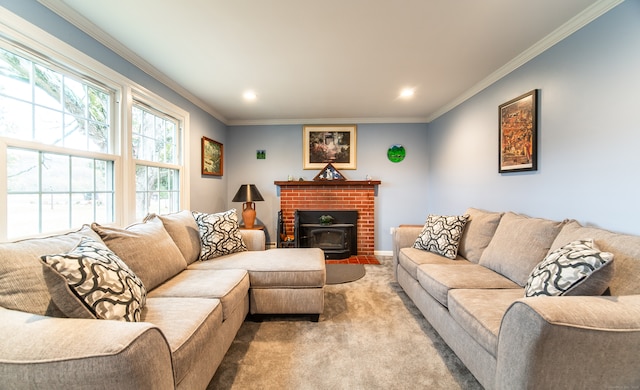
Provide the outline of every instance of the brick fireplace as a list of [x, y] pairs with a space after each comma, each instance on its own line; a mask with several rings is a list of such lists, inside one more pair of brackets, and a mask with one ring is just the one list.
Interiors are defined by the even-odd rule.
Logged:
[[277, 181], [273, 183], [280, 187], [280, 207], [282, 215], [288, 234], [293, 235], [295, 210], [358, 210], [357, 229], [357, 247], [359, 255], [374, 255], [375, 225], [375, 199], [377, 187], [381, 181], [344, 181], [334, 180], [332, 181]]

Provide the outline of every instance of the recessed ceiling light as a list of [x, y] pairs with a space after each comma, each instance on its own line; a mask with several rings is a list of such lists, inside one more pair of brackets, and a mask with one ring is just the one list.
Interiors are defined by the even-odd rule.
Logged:
[[245, 91], [243, 95], [244, 99], [248, 101], [252, 101], [257, 99], [257, 96], [255, 92], [253, 91]]
[[402, 98], [409, 98], [413, 96], [415, 92], [415, 89], [413, 88], [403, 88], [400, 94], [401, 99]]

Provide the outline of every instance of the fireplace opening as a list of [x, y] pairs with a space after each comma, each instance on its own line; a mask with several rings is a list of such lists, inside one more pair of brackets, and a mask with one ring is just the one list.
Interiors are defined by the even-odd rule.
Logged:
[[[296, 247], [316, 247], [323, 250], [326, 259], [343, 259], [357, 254], [357, 222], [358, 214], [357, 210], [296, 210], [294, 217]], [[320, 222], [320, 217], [327, 215], [332, 216], [332, 223], [327, 224]]]

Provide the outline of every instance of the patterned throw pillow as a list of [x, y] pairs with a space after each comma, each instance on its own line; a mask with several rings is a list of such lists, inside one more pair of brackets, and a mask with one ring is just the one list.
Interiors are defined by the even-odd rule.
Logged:
[[67, 316], [75, 318], [93, 318], [134, 322], [140, 320], [140, 315], [146, 299], [146, 291], [142, 282], [129, 268], [123, 261], [103, 244], [93, 239], [84, 237], [76, 247], [69, 253], [56, 255], [47, 255], [40, 257], [45, 266], [45, 279], [51, 291], [53, 301]]
[[212, 214], [193, 212], [194, 217], [198, 225], [199, 229], [201, 243], [200, 260], [209, 260], [224, 255], [248, 250], [240, 233], [237, 215], [235, 208], [225, 212]]
[[606, 289], [613, 275], [613, 254], [606, 252], [600, 252], [592, 240], [577, 240], [549, 253], [545, 259], [537, 265], [531, 273], [525, 288], [525, 297], [544, 295], [550, 296], [569, 295], [601, 295]]
[[413, 247], [419, 249], [425, 250], [436, 253], [451, 259], [456, 259], [460, 240], [465, 226], [470, 216], [465, 214], [461, 216], [445, 216], [429, 215], [422, 231], [416, 240]]

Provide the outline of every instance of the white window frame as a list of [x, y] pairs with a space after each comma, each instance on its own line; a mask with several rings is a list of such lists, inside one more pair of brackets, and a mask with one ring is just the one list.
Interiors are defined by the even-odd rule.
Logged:
[[[114, 226], [125, 226], [137, 221], [135, 215], [135, 160], [132, 153], [131, 109], [134, 99], [144, 103], [177, 119], [181, 128], [181, 138], [179, 142], [180, 164], [180, 209], [189, 209], [190, 204], [189, 133], [190, 113], [186, 111], [75, 48], [0, 6], [0, 37], [21, 45], [59, 64], [99, 82], [115, 91], [116, 102], [112, 114], [113, 150], [111, 154], [77, 151], [73, 151], [76, 155], [110, 160], [114, 160]], [[7, 216], [7, 191], [4, 185], [7, 181], [6, 152], [8, 147], [16, 147], [68, 154], [69, 150], [62, 148], [32, 142], [0, 137], [0, 182], [3, 188], [0, 192], [0, 215]], [[0, 222], [0, 242], [7, 239], [6, 220], [4, 216]], [[40, 234], [34, 232], [34, 236], [55, 234], [60, 232], [44, 232]]]

